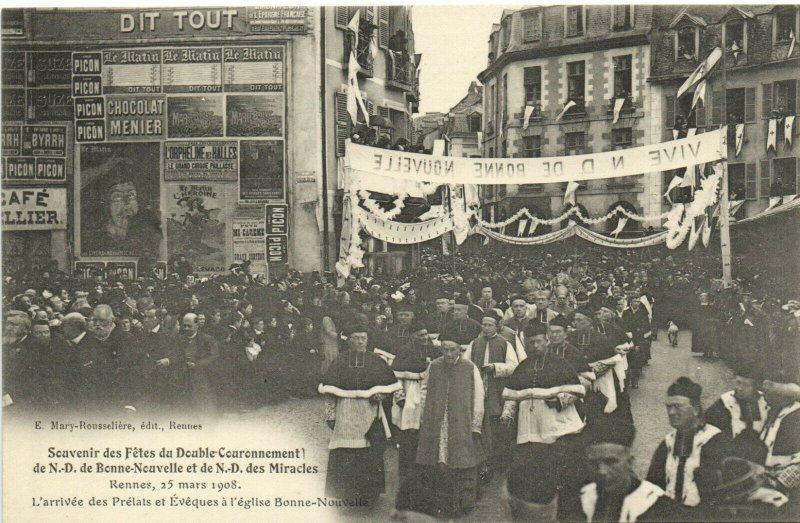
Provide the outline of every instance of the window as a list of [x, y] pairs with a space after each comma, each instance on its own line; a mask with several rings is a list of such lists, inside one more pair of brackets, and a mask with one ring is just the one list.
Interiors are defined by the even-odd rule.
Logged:
[[523, 17], [523, 27], [524, 41], [529, 42], [540, 41], [542, 36], [542, 15], [541, 11], [527, 12]]
[[797, 179], [796, 166], [797, 160], [793, 157], [787, 158], [777, 158], [773, 160], [773, 183], [771, 187], [770, 196], [782, 196], [797, 193], [797, 188], [796, 177]]
[[523, 139], [524, 157], [529, 158], [536, 158], [541, 157], [541, 136], [524, 136]]
[[526, 67], [524, 70], [524, 82], [525, 104], [528, 105], [538, 106], [541, 102], [541, 67]]
[[697, 60], [697, 27], [687, 26], [678, 30], [676, 37], [676, 60]]
[[628, 146], [632, 145], [633, 141], [632, 136], [632, 128], [618, 128], [616, 129], [612, 129], [612, 144], [615, 146]]
[[584, 33], [584, 6], [568, 6], [566, 9], [566, 36], [571, 37], [582, 36]]
[[631, 96], [632, 92], [632, 55], [613, 57], [614, 69], [614, 94], [615, 98], [627, 98]]
[[793, 31], [796, 38], [797, 35], [795, 31], [797, 12], [796, 8], [791, 8], [783, 9], [776, 11], [775, 20], [775, 41], [778, 42], [791, 41]]
[[504, 74], [502, 78], [502, 99], [500, 102], [501, 106], [499, 111], [501, 115], [501, 124], [505, 125], [508, 120], [508, 83], [507, 74]]
[[745, 199], [746, 182], [745, 171], [745, 163], [728, 163], [728, 196], [730, 201], [737, 201]]
[[613, 5], [613, 21], [612, 30], [624, 30], [632, 28], [632, 17], [633, 5]]
[[495, 112], [496, 94], [496, 90], [495, 85], [490, 86], [489, 103], [489, 111], [490, 119], [489, 117], [490, 122], [494, 120], [493, 116], [494, 116]]
[[482, 119], [480, 114], [473, 114], [468, 117], [468, 124], [469, 132], [473, 133], [474, 132], [480, 132], [482, 124]]
[[744, 20], [739, 19], [728, 21], [725, 25], [725, 49], [731, 51], [745, 51], [745, 27]]
[[796, 100], [796, 82], [793, 80], [776, 81], [774, 84], [773, 111], [778, 113], [779, 116], [791, 115], [795, 114]]
[[566, 133], [566, 155], [579, 155], [584, 153], [584, 132], [573, 132], [571, 133]]
[[679, 128], [681, 130], [686, 130], [682, 128], [695, 128], [697, 125], [696, 112], [692, 108], [692, 96], [683, 96], [676, 104], [676, 113], [675, 128]]
[[580, 113], [585, 112], [584, 104], [585, 82], [585, 61], [579, 61], [577, 62], [571, 62], [567, 64], [568, 74], [568, 101], [573, 101], [577, 104], [567, 114]]

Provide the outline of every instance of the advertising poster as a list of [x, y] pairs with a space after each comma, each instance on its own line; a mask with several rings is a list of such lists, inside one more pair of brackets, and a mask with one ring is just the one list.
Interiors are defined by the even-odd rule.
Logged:
[[131, 256], [156, 258], [162, 233], [159, 208], [160, 194], [160, 143], [114, 143], [81, 145], [80, 150], [80, 250], [81, 256]]
[[36, 180], [39, 180], [55, 182], [62, 182], [66, 180], [66, 158], [36, 158], [36, 171], [35, 176]]
[[239, 201], [249, 203], [285, 200], [285, 183], [284, 144], [282, 140], [268, 141], [254, 141], [244, 140], [240, 142], [241, 150], [239, 185]]
[[307, 23], [309, 7], [247, 7], [247, 17], [248, 27], [251, 33], [262, 34], [305, 33], [307, 29]]
[[285, 48], [281, 46], [260, 46], [256, 47], [230, 47], [224, 49], [224, 91], [229, 92], [279, 92], [284, 90], [284, 58]]
[[103, 94], [162, 93], [161, 78], [161, 51], [152, 49], [133, 49], [115, 50], [103, 50], [102, 77]]
[[2, 103], [1, 114], [3, 122], [14, 121], [24, 121], [25, 117], [26, 103], [25, 88], [7, 88], [3, 87], [1, 95]]
[[17, 125], [2, 125], [2, 147], [1, 151], [3, 156], [12, 156], [19, 155], [21, 150], [21, 127]]
[[269, 265], [279, 265], [288, 263], [288, 236], [284, 235], [268, 235], [266, 238], [267, 254], [268, 258], [267, 259]]
[[235, 137], [283, 137], [283, 94], [269, 94], [267, 95], [228, 95], [226, 102], [226, 131], [228, 136]]
[[72, 121], [74, 114], [72, 92], [71, 88], [54, 88], [32, 89], [27, 89], [27, 120], [32, 123], [58, 121]]
[[233, 231], [233, 261], [237, 263], [241, 263], [249, 261], [251, 264], [251, 273], [264, 275], [267, 271], [265, 237], [265, 231], [266, 223], [264, 217], [235, 216], [232, 221]]
[[226, 272], [226, 242], [225, 235], [229, 212], [225, 196], [225, 186], [220, 184], [171, 184], [166, 186], [167, 196], [167, 247], [169, 260], [182, 255], [193, 265], [193, 272], [205, 275]]
[[183, 48], [179, 49], [163, 49], [162, 82], [165, 93], [185, 93], [222, 92], [222, 48]]
[[25, 125], [22, 131], [22, 150], [21, 155], [26, 156], [47, 156], [62, 157], [66, 156], [66, 127], [62, 126], [29, 126]]
[[224, 118], [222, 104], [222, 96], [179, 96], [168, 98], [168, 110], [169, 138], [189, 138], [222, 137], [223, 133]]
[[15, 189], [2, 189], [2, 225], [3, 231], [25, 230], [43, 230], [66, 229], [67, 225], [67, 197], [65, 188], [15, 188]]
[[234, 141], [194, 141], [190, 142], [165, 142], [164, 147], [164, 181], [237, 181], [238, 175], [238, 162], [239, 158], [238, 143]]
[[68, 51], [64, 52], [29, 52], [27, 58], [27, 86], [32, 87], [55, 86], [70, 85], [72, 73], [72, 53]]
[[[2, 83], [3, 87], [10, 86], [16, 86], [23, 87], [25, 84], [25, 52], [12, 52], [4, 50], [2, 54]], [[6, 10], [5, 14], [10, 10]]]
[[35, 180], [36, 176], [36, 159], [31, 157], [10, 157], [5, 159], [6, 163], [3, 173], [3, 180], [16, 181]]
[[75, 273], [78, 278], [89, 279], [93, 278], [96, 274], [105, 277], [105, 262], [75, 262]]
[[109, 141], [123, 141], [149, 139], [161, 139], [165, 136], [166, 100], [163, 95], [132, 95], [128, 96], [107, 96], [105, 113], [107, 117], [107, 133]]

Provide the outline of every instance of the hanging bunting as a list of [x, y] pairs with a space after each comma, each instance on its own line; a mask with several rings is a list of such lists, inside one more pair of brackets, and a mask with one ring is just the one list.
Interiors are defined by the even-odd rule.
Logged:
[[561, 119], [566, 113], [568, 111], [573, 107], [577, 105], [575, 101], [571, 100], [569, 100], [566, 104], [562, 110], [557, 116], [555, 120], [557, 122], [561, 120]]
[[441, 236], [453, 229], [452, 220], [448, 217], [417, 223], [401, 223], [383, 219], [368, 213], [361, 209], [355, 209], [355, 215], [363, 229], [372, 237], [389, 243], [405, 245], [421, 243]]
[[745, 125], [742, 123], [736, 124], [735, 128], [736, 138], [736, 147], [735, 156], [738, 157], [741, 151], [742, 145], [743, 144]]
[[353, 50], [358, 48], [359, 29], [360, 19], [360, 9], [357, 9], [354, 15], [346, 27], [353, 33]]
[[780, 204], [782, 199], [782, 196], [775, 196], [769, 198], [769, 204], [767, 208], [766, 208], [764, 212], [770, 211], [772, 209]]
[[703, 228], [701, 234], [704, 247], [708, 247], [709, 245], [712, 232], [711, 219], [706, 219], [703, 224]]
[[[369, 48], [370, 52], [370, 56], [373, 61], [375, 60], [378, 54], [379, 50], [377, 39], [377, 29], [374, 29], [370, 38], [370, 44]], [[412, 58], [413, 60], [413, 55]]]
[[617, 237], [624, 229], [627, 224], [629, 218], [625, 217], [621, 217], [618, 221], [618, 223], [616, 227], [612, 233], [611, 232], [612, 236]]
[[782, 204], [786, 204], [790, 202], [796, 198], [797, 196], [797, 194], [791, 194], [789, 195], [784, 195], [782, 199]]
[[517, 237], [518, 236], [523, 236], [523, 233], [528, 223], [528, 219], [520, 219], [518, 223]]
[[534, 106], [528, 105], [526, 105], [524, 111], [524, 113], [523, 130], [527, 130], [529, 123], [530, 118], [533, 113], [534, 109]]
[[742, 207], [745, 202], [744, 200], [735, 200], [737, 201], [733, 201], [729, 202], [729, 214], [732, 218], [735, 215], [738, 210]]
[[792, 143], [793, 126], [795, 119], [795, 115], [789, 115], [785, 117], [784, 126], [784, 130], [785, 142], [787, 146], [791, 147]]
[[706, 82], [704, 78], [698, 85], [694, 92], [692, 103], [692, 109], [695, 109], [698, 101], [702, 101], [705, 106]]
[[613, 115], [613, 122], [615, 125], [618, 121], [621, 110], [625, 102], [625, 98], [616, 98], [614, 102]]
[[531, 221], [531, 224], [528, 231], [528, 236], [531, 237], [535, 235], [535, 232], [538, 226], [539, 221], [535, 219]]
[[687, 138], [689, 138], [695, 136], [697, 129], [695, 128], [688, 128], [687, 131]]
[[369, 123], [369, 113], [362, 97], [358, 83], [357, 73], [361, 69], [358, 63], [354, 52], [350, 52], [350, 56], [348, 78], [348, 87], [347, 108], [352, 120], [353, 125], [357, 125], [357, 107], [361, 108], [362, 113], [365, 117], [365, 122]]
[[719, 47], [715, 47], [710, 53], [708, 57], [702, 62], [680, 87], [677, 92], [676, 98], [680, 98], [687, 92], [693, 88], [709, 75], [722, 56], [722, 52]]
[[777, 118], [770, 118], [768, 127], [767, 152], [771, 149], [776, 152], [776, 144], [777, 122]]
[[679, 135], [679, 131], [678, 129], [674, 129], [672, 130], [673, 140], [677, 140]]
[[796, 40], [795, 35], [793, 30], [790, 30], [790, 46], [787, 54], [787, 58], [792, 56], [796, 42]]
[[564, 197], [564, 205], [570, 204], [575, 205], [576, 201], [576, 190], [579, 188], [580, 184], [573, 181], [569, 181], [567, 186]]

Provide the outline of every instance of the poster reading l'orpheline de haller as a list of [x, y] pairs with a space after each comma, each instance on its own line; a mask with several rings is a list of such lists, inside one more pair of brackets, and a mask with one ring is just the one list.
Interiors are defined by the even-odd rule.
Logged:
[[160, 193], [160, 143], [108, 143], [80, 145], [80, 255], [85, 256], [116, 256], [157, 257], [162, 233], [159, 207]]
[[255, 203], [272, 201], [276, 202], [285, 200], [285, 175], [284, 144], [283, 140], [242, 140], [240, 144], [241, 154], [240, 159], [239, 198], [240, 202]]

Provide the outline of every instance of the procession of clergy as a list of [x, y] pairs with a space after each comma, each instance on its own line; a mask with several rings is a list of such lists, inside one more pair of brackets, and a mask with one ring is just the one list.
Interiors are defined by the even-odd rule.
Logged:
[[362, 321], [348, 324], [341, 333], [348, 349], [340, 353], [324, 375], [318, 391], [324, 394], [328, 427], [332, 429], [326, 488], [327, 496], [372, 502], [385, 490], [384, 451], [386, 444], [398, 446], [400, 482], [394, 517], [402, 520], [421, 513], [441, 519], [468, 515], [491, 475], [502, 474], [512, 518], [523, 521], [731, 521], [798, 520], [800, 499], [800, 386], [752, 361], [739, 363], [732, 387], [705, 412], [701, 404], [702, 385], [682, 376], [663, 393], [671, 429], [654, 452], [646, 478], [638, 478], [633, 471], [631, 449], [635, 431], [628, 391], [636, 387], [650, 356], [653, 304], [644, 293], [590, 300], [583, 294], [567, 305], [544, 289], [536, 292], [532, 303], [522, 295], [510, 297], [508, 310], [498, 308], [488, 287], [477, 302], [443, 291], [436, 301], [436, 313], [425, 316], [413, 303], [398, 303], [395, 324], [386, 332], [373, 333]]

